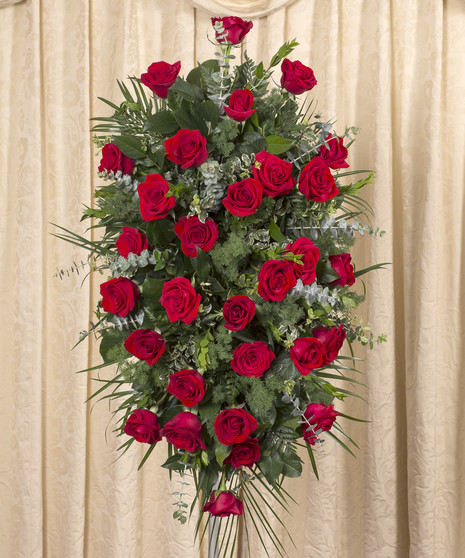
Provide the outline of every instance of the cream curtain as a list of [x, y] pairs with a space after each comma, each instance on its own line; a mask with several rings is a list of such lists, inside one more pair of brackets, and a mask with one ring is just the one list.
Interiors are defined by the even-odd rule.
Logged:
[[[362, 241], [355, 256], [359, 267], [379, 261], [393, 261], [390, 270], [375, 273], [367, 280], [368, 296], [365, 315], [376, 333], [387, 332], [389, 341], [366, 356], [367, 407], [363, 402], [345, 402], [344, 411], [370, 420], [369, 424], [349, 423], [345, 428], [361, 445], [355, 460], [328, 442], [318, 461], [322, 479], [317, 483], [308, 466], [303, 477], [286, 484], [299, 503], [285, 521], [295, 535], [296, 550], [288, 544], [290, 558], [461, 558], [465, 544], [465, 384], [463, 370], [465, 323], [464, 251], [465, 113], [465, 3], [461, 0], [299, 0], [254, 22], [246, 47], [251, 56], [267, 61], [283, 41], [295, 37], [301, 42], [293, 57], [313, 67], [319, 83], [314, 91], [321, 114], [336, 118], [341, 132], [346, 124], [361, 126], [361, 133], [349, 154], [352, 168], [376, 168], [378, 178], [367, 196], [377, 214], [377, 224], [388, 233], [383, 239]], [[0, 159], [2, 198], [0, 212], [2, 288], [0, 426], [0, 547], [7, 558], [205, 558], [207, 554], [192, 543], [192, 527], [182, 527], [171, 519], [174, 485], [160, 467], [165, 449], [158, 448], [140, 473], [136, 471], [141, 455], [134, 448], [118, 461], [108, 405], [83, 403], [99, 385], [76, 371], [99, 362], [94, 346], [85, 342], [70, 351], [81, 330], [86, 329], [97, 297], [98, 276], [80, 286], [87, 269], [78, 268], [87, 255], [51, 236], [53, 222], [78, 231], [82, 204], [90, 204], [97, 163], [90, 141], [89, 118], [106, 110], [96, 96], [119, 100], [115, 79], [142, 73], [153, 60], [181, 61], [184, 74], [196, 63], [211, 56], [213, 47], [206, 39], [210, 15], [185, 0], [28, 0], [0, 8]], [[253, 538], [252, 557], [266, 556]], [[66, 272], [60, 280], [57, 268]]]

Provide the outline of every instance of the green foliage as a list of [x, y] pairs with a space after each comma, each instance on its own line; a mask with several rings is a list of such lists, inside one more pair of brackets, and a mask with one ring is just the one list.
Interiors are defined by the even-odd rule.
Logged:
[[112, 196], [98, 197], [97, 203], [101, 211], [111, 217], [111, 224], [135, 224], [140, 218], [140, 212], [138, 200], [125, 193], [121, 190], [115, 190]]
[[246, 230], [240, 230], [237, 232], [232, 232], [227, 239], [222, 243], [217, 242], [214, 248], [209, 252], [212, 260], [213, 265], [216, 270], [228, 283], [234, 282], [240, 274], [240, 266], [246, 261], [247, 257], [252, 251], [252, 247], [245, 243]]
[[229, 157], [236, 147], [234, 141], [239, 134], [239, 128], [238, 123], [231, 119], [225, 117], [218, 125], [212, 137], [212, 145], [220, 157]]

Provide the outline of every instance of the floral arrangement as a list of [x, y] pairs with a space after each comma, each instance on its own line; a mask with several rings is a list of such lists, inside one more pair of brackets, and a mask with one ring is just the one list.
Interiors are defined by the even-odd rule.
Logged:
[[[318, 451], [326, 435], [350, 452], [353, 442], [338, 422], [351, 417], [341, 411], [344, 397], [359, 394], [339, 386], [360, 384], [352, 376], [357, 358], [339, 353], [346, 340], [350, 349], [355, 341], [371, 347], [385, 337], [374, 338], [368, 325], [358, 324], [352, 312], [365, 297], [351, 288], [361, 275], [383, 264], [356, 271], [349, 251], [357, 234], [379, 235], [368, 223], [372, 209], [358, 194], [372, 180], [373, 172], [348, 170], [348, 150], [358, 129], [349, 127], [341, 136], [315, 112], [313, 103], [296, 98], [318, 85], [311, 67], [287, 58], [298, 43], [291, 41], [281, 46], [267, 68], [244, 55], [244, 62], [233, 67], [233, 48], [241, 43], [253, 24], [236, 17], [212, 18], [217, 58], [201, 63], [182, 79], [180, 63], [155, 62], [139, 77], [129, 77], [130, 86], [118, 81], [124, 101], [118, 105], [103, 99], [115, 114], [97, 119], [94, 141], [101, 150], [99, 176], [107, 183], [95, 191], [95, 208], [86, 208], [83, 218], [93, 218], [103, 234], [99, 240], [90, 240], [64, 229], [58, 236], [89, 249], [93, 268], [112, 277], [101, 284], [96, 323], [80, 339], [93, 332], [99, 339], [103, 363], [92, 370], [115, 364], [118, 372], [94, 393], [118, 401], [116, 432], [125, 439], [120, 449], [127, 451], [134, 442], [148, 445], [141, 467], [162, 438], [169, 444], [165, 468], [180, 475], [182, 488], [176, 492], [174, 517], [184, 524], [196, 505], [212, 519], [221, 534], [215, 541], [217, 555], [233, 555], [239, 515], [256, 529], [265, 548], [270, 541], [280, 556], [286, 552], [267, 520], [266, 509], [280, 520], [275, 508], [287, 509], [288, 497], [282, 479], [301, 476], [303, 462], [297, 448], [304, 447], [316, 476]], [[196, 485], [195, 501], [186, 504], [184, 490], [188, 477]], [[353, 183], [345, 178], [363, 172], [364, 178]], [[261, 495], [265, 489], [273, 496], [273, 505]], [[195, 533], [206, 533], [200, 517]], [[272, 74], [280, 64], [280, 76]]]

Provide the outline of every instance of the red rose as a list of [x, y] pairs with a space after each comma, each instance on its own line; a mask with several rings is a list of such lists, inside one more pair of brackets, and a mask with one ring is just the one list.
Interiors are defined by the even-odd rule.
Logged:
[[335, 326], [329, 330], [322, 326], [317, 328], [312, 331], [312, 336], [320, 340], [325, 345], [326, 357], [325, 364], [329, 364], [336, 359], [341, 348], [346, 338], [346, 333], [343, 328], [342, 323], [339, 327]]
[[214, 424], [215, 432], [219, 442], [224, 445], [237, 444], [245, 441], [253, 432], [257, 428], [258, 424], [256, 419], [246, 411], [240, 408], [233, 408], [222, 411], [216, 418]]
[[269, 368], [272, 361], [276, 356], [265, 342], [261, 341], [256, 341], [252, 343], [249, 342], [240, 344], [233, 352], [233, 359], [231, 362], [231, 366], [236, 373], [249, 377], [261, 377]]
[[262, 184], [263, 188], [263, 194], [270, 197], [274, 197], [287, 194], [294, 188], [296, 181], [292, 176], [292, 172], [293, 168], [292, 163], [283, 160], [276, 156], [265, 151], [261, 151], [256, 155], [255, 164], [253, 168], [253, 172], [254, 178]]
[[170, 211], [175, 205], [175, 196], [166, 196], [169, 190], [169, 183], [159, 174], [150, 174], [146, 176], [145, 181], [138, 185], [139, 203], [141, 216], [144, 221], [150, 221], [164, 218], [168, 215]]
[[202, 429], [200, 420], [197, 416], [190, 412], [180, 412], [172, 419], [167, 422], [162, 430], [162, 434], [168, 442], [172, 444], [178, 449], [184, 449], [192, 453], [199, 449], [205, 450], [206, 446], [202, 439]]
[[282, 301], [285, 297], [288, 291], [294, 287], [297, 281], [294, 272], [294, 268], [291, 262], [287, 260], [269, 260], [263, 264], [258, 275], [258, 294], [264, 299], [268, 301]]
[[141, 360], [143, 360], [151, 366], [157, 362], [164, 352], [166, 347], [166, 344], [163, 338], [158, 332], [147, 329], [139, 329], [132, 332], [125, 341], [124, 345], [127, 351]]
[[167, 312], [170, 322], [180, 320], [189, 325], [197, 316], [201, 298], [200, 294], [197, 294], [189, 280], [183, 277], [175, 278], [164, 283], [160, 302]]
[[252, 29], [253, 25], [252, 21], [243, 21], [240, 17], [232, 16], [219, 18], [217, 17], [211, 18], [212, 25], [214, 26], [217, 21], [221, 22], [225, 33], [227, 33], [226, 38], [222, 38], [216, 31], [216, 38], [219, 43], [226, 42], [232, 44], [239, 44], [244, 38], [247, 33]]
[[250, 438], [241, 443], [233, 445], [230, 455], [224, 460], [224, 464], [230, 463], [234, 468], [238, 468], [242, 466], [250, 467], [260, 459], [260, 448], [257, 438]]
[[230, 330], [237, 331], [244, 329], [251, 321], [255, 313], [255, 303], [248, 297], [244, 295], [236, 295], [226, 300], [223, 309], [223, 316], [225, 320], [224, 327]]
[[121, 277], [119, 278], [114, 278], [100, 285], [100, 293], [102, 297], [101, 305], [105, 312], [116, 314], [123, 317], [127, 316], [129, 312], [133, 309], [140, 296], [140, 292], [138, 287], [132, 280]]
[[316, 266], [321, 254], [319, 249], [315, 246], [311, 240], [305, 237], [299, 237], [293, 244], [289, 243], [286, 249], [286, 251], [296, 254], [301, 254], [304, 256], [297, 262], [292, 262], [293, 267], [296, 278], [300, 278], [305, 285], [312, 284], [316, 278]]
[[117, 249], [121, 256], [127, 259], [130, 252], [139, 256], [143, 250], [148, 249], [148, 243], [147, 238], [144, 233], [143, 233], [137, 229], [125, 226], [117, 239], [116, 244]]
[[300, 174], [298, 188], [308, 201], [312, 200], [318, 202], [324, 202], [338, 195], [339, 191], [329, 168], [320, 156], [316, 156], [306, 165]]
[[192, 217], [183, 217], [175, 224], [174, 229], [176, 234], [181, 241], [181, 248], [184, 254], [189, 257], [196, 257], [197, 253], [196, 246], [205, 252], [209, 251], [213, 248], [218, 237], [218, 229], [215, 223], [212, 219], [206, 219], [204, 224], [196, 215]]
[[109, 172], [113, 171], [115, 173], [121, 170], [123, 174], [131, 174], [134, 167], [134, 161], [130, 158], [124, 155], [117, 146], [112, 143], [107, 143], [102, 150], [102, 157], [98, 171], [101, 172], [105, 171]]
[[353, 285], [355, 281], [354, 270], [353, 266], [351, 262], [351, 256], [347, 253], [337, 255], [329, 256], [330, 263], [334, 271], [339, 275], [339, 279], [331, 282], [330, 285], [343, 287], [347, 285]]
[[216, 491], [211, 494], [210, 500], [203, 506], [202, 512], [208, 512], [213, 516], [222, 517], [226, 517], [230, 515], [243, 515], [243, 504], [239, 499], [235, 497], [233, 493], [228, 491], [223, 491], [216, 497]]
[[253, 103], [253, 96], [250, 90], [246, 89], [238, 89], [233, 92], [229, 100], [229, 106], [224, 106], [224, 110], [229, 117], [234, 120], [240, 122], [247, 120], [256, 110], [251, 108]]
[[260, 182], [251, 178], [247, 178], [239, 182], [229, 185], [227, 192], [227, 196], [222, 203], [231, 214], [240, 217], [242, 217], [255, 214], [262, 201], [263, 188]]
[[170, 376], [167, 391], [181, 401], [183, 405], [190, 408], [194, 406], [202, 400], [205, 394], [205, 382], [203, 376], [195, 370], [190, 370], [184, 369], [171, 375]]
[[206, 146], [206, 138], [203, 137], [198, 130], [181, 129], [172, 137], [165, 140], [164, 143], [167, 158], [171, 161], [179, 165], [184, 169], [194, 166], [199, 166], [207, 160], [209, 155]]
[[319, 149], [319, 155], [331, 169], [348, 168], [349, 164], [345, 160], [348, 155], [348, 150], [343, 144], [343, 138], [337, 137], [333, 137], [330, 133], [326, 139], [328, 146], [326, 148], [323, 144]]
[[144, 443], [153, 444], [161, 440], [162, 439], [160, 425], [159, 425], [157, 416], [151, 411], [143, 409], [135, 409], [129, 417], [123, 429], [126, 434], [133, 437], [136, 441]]
[[310, 426], [304, 422], [303, 425], [303, 436], [307, 443], [313, 445], [316, 443], [318, 435], [322, 432], [330, 430], [337, 417], [340, 413], [334, 411], [334, 405], [329, 405], [327, 406], [322, 404], [312, 403], [307, 406], [304, 416], [310, 424]]
[[324, 366], [326, 357], [325, 345], [319, 339], [303, 337], [295, 340], [293, 345], [290, 350], [290, 357], [301, 375], [306, 376], [313, 370]]
[[281, 80], [281, 86], [291, 93], [298, 95], [312, 89], [317, 83], [312, 69], [306, 66], [299, 61], [292, 62], [288, 59], [284, 59], [281, 66], [282, 73]]
[[180, 60], [172, 65], [163, 61], [151, 63], [147, 71], [148, 72], [141, 75], [141, 82], [154, 92], [159, 98], [166, 98], [169, 92], [169, 88], [176, 80], [181, 67]]

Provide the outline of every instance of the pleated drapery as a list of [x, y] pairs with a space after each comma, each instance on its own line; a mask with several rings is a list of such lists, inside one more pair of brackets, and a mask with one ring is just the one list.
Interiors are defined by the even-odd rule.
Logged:
[[[348, 156], [351, 168], [376, 169], [376, 180], [365, 195], [375, 210], [376, 223], [387, 234], [379, 239], [362, 238], [353, 254], [359, 268], [378, 262], [393, 262], [389, 269], [364, 276], [369, 298], [361, 314], [376, 334], [386, 333], [389, 341], [363, 354], [366, 389], [359, 392], [369, 401], [353, 400], [336, 404], [344, 412], [370, 421], [343, 425], [360, 446], [355, 459], [328, 440], [318, 456], [320, 482], [315, 479], [308, 462], [303, 476], [285, 484], [298, 503], [284, 521], [294, 535], [296, 549], [287, 541], [279, 524], [270, 517], [292, 558], [461, 558], [465, 544], [465, 434], [464, 421], [465, 377], [462, 370], [465, 329], [464, 307], [465, 115], [465, 3], [461, 0], [299, 0], [256, 20], [243, 48], [255, 59], [267, 62], [283, 42], [296, 37], [300, 45], [290, 57], [312, 67], [319, 84], [312, 92], [322, 116], [334, 119], [339, 133], [352, 124], [362, 129]], [[210, 14], [185, 0], [28, 0], [8, 5], [0, 1], [0, 158], [2, 202], [0, 208], [2, 290], [0, 424], [0, 549], [6, 558], [207, 558], [193, 541], [193, 525], [183, 527], [171, 518], [177, 485], [160, 466], [167, 456], [161, 443], [140, 472], [136, 471], [144, 448], [134, 446], [119, 460], [109, 404], [84, 402], [100, 385], [77, 371], [100, 363], [92, 335], [71, 351], [82, 330], [87, 330], [98, 295], [99, 275], [82, 282], [89, 270], [84, 252], [53, 237], [54, 223], [82, 233], [85, 225], [79, 222], [83, 205], [91, 205], [98, 163], [91, 140], [89, 117], [107, 113], [98, 96], [121, 102], [116, 80], [140, 74], [155, 60], [181, 61], [184, 76], [198, 62], [212, 57]], [[251, 544], [253, 558], [266, 556], [254, 534]], [[242, 540], [238, 557], [246, 556]]]

